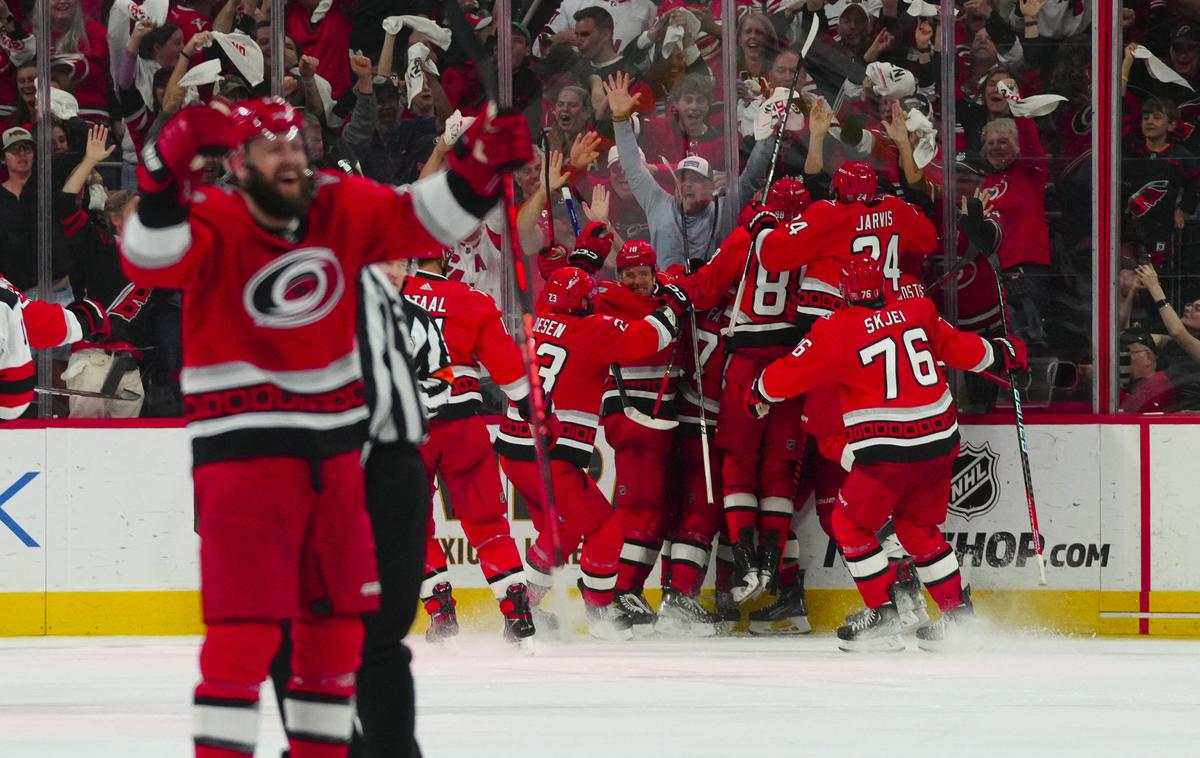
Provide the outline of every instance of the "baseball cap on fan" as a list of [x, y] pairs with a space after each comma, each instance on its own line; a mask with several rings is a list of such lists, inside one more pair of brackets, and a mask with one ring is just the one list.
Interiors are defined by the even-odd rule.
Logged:
[[1196, 47], [1200, 46], [1200, 28], [1191, 24], [1182, 24], [1174, 29], [1170, 37], [1170, 45], [1173, 47]]
[[681, 175], [684, 171], [692, 171], [698, 173], [706, 179], [712, 180], [712, 175], [709, 163], [706, 159], [698, 156], [688, 156], [679, 162], [675, 168], [675, 172], [677, 176]]
[[[615, 164], [619, 163], [619, 154], [618, 149], [615, 145], [609, 149], [607, 160], [607, 166], [611, 168]], [[640, 147], [638, 151], [640, 160], [644, 163], [646, 162], [646, 157], [644, 152]]]
[[2, 138], [2, 150], [6, 152], [9, 148], [22, 143], [28, 143], [31, 147], [35, 147], [36, 143], [33, 137], [29, 131], [21, 127], [13, 127], [3, 132]]

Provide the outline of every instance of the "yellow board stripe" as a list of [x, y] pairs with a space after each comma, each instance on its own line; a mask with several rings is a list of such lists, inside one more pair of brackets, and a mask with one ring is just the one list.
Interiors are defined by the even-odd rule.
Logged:
[[[125, 591], [115, 592], [0, 593], [0, 636], [167, 635], [195, 635], [204, 633], [197, 591]], [[973, 595], [980, 614], [1005, 627], [1074, 634], [1137, 635], [1137, 618], [1101, 618], [1100, 613], [1130, 613], [1138, 611], [1138, 592], [1045, 590], [978, 591]], [[810, 623], [817, 632], [830, 631], [842, 622], [846, 614], [862, 606], [855, 590], [809, 589]], [[500, 613], [489, 589], [455, 589], [459, 619], [465, 629], [499, 631]], [[1151, 613], [1200, 613], [1200, 592], [1162, 592], [1150, 593]], [[1200, 637], [1200, 619], [1150, 618], [1150, 636]], [[411, 633], [423, 633], [428, 621], [422, 610]], [[657, 590], [646, 590], [647, 598], [656, 606], [661, 596]]]

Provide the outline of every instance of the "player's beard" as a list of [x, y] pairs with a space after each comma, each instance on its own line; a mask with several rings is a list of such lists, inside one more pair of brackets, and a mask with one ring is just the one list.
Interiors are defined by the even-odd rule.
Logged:
[[272, 181], [268, 180], [255, 166], [247, 164], [248, 177], [243, 189], [263, 213], [275, 218], [286, 219], [300, 218], [305, 215], [312, 199], [313, 185], [311, 177], [307, 171], [301, 173], [298, 183], [299, 193], [294, 197], [288, 197], [281, 193]]

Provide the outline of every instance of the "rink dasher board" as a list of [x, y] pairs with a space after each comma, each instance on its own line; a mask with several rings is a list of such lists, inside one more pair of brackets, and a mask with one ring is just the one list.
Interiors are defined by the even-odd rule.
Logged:
[[[962, 558], [963, 573], [985, 605], [1004, 602], [1004, 615], [1020, 623], [1084, 632], [1200, 635], [1200, 557], [1193, 549], [1200, 527], [1189, 506], [1194, 489], [1190, 452], [1200, 448], [1200, 424], [1144, 423], [1030, 425], [1032, 471], [1049, 566], [1049, 588], [1038, 588], [1014, 432], [1006, 425], [965, 426], [946, 532]], [[76, 428], [5, 428], [0, 440], [0, 604], [0, 634], [193, 634], [199, 630], [197, 539], [194, 533], [188, 436], [184, 428]], [[850, 581], [817, 524], [810, 501], [796, 518], [816, 626], [857, 602]], [[447, 550], [463, 622], [495, 623], [495, 606], [458, 521], [449, 517], [440, 497], [434, 502], [437, 533]], [[611, 453], [600, 431], [595, 469], [602, 491], [612, 494]], [[513, 518], [513, 534], [522, 548], [535, 535], [528, 519]], [[567, 566], [562, 580], [572, 586], [579, 569]], [[656, 568], [647, 586], [659, 582]]]

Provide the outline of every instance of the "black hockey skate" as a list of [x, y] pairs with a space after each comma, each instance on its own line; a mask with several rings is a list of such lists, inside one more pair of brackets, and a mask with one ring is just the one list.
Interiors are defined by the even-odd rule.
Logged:
[[759, 636], [808, 634], [812, 629], [807, 616], [806, 595], [802, 584], [798, 583], [781, 589], [775, 601], [771, 604], [750, 613], [749, 634]]
[[900, 636], [901, 627], [895, 605], [889, 602], [876, 609], [868, 609], [855, 616], [854, 620], [841, 627], [837, 631], [839, 649], [849, 652], [888, 651], [903, 651], [905, 646]]
[[643, 638], [653, 634], [658, 617], [640, 592], [614, 592], [613, 605], [629, 620], [632, 632], [634, 638]]
[[626, 615], [617, 608], [615, 602], [604, 606], [596, 606], [585, 604], [589, 635], [601, 640], [618, 642], [633, 640], [632, 624]]
[[504, 611], [504, 624], [503, 635], [506, 640], [525, 650], [532, 650], [532, 639], [536, 631], [529, 602], [527, 588], [524, 583], [516, 583], [508, 587], [506, 593], [506, 599], [502, 605], [508, 609]]
[[720, 592], [716, 593], [714, 614], [717, 624], [717, 631], [719, 636], [729, 636], [741, 619], [741, 613], [730, 592]]
[[901, 560], [897, 570], [897, 579], [889, 588], [889, 595], [895, 604], [902, 627], [905, 633], [929, 624], [929, 618], [926, 608], [926, 602], [921, 584], [916, 574], [910, 557]]
[[768, 531], [761, 536], [757, 560], [759, 568], [759, 579], [760, 591], [774, 595], [777, 591], [779, 570], [782, 557], [781, 551], [778, 545], [778, 536], [776, 532]]
[[760, 574], [757, 554], [754, 543], [754, 533], [752, 529], [744, 529], [740, 532], [738, 540], [732, 547], [732, 551], [734, 566], [731, 593], [733, 600], [739, 605], [752, 601], [762, 593], [763, 588], [760, 583]]
[[917, 645], [922, 650], [934, 652], [945, 649], [948, 645], [960, 641], [965, 627], [969, 627], [975, 619], [973, 605], [969, 586], [962, 589], [962, 603], [956, 607], [944, 612], [938, 621], [929, 623], [917, 629], [916, 633]]
[[460, 632], [455, 609], [456, 602], [452, 595], [452, 586], [448, 583], [444, 582], [436, 585], [433, 589], [432, 603], [434, 604], [433, 610], [429, 612], [430, 624], [425, 636], [428, 642], [440, 643], [457, 636]]
[[707, 637], [714, 636], [717, 632], [717, 619], [711, 614], [694, 598], [685, 594], [674, 588], [666, 587], [663, 591], [662, 601], [659, 608], [655, 632], [668, 636]]

